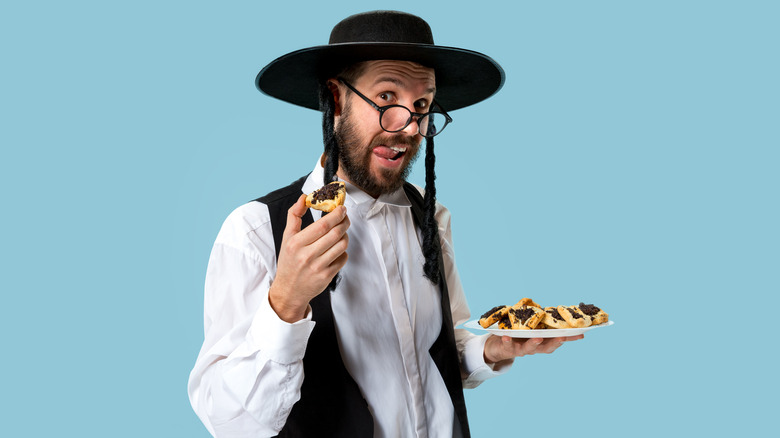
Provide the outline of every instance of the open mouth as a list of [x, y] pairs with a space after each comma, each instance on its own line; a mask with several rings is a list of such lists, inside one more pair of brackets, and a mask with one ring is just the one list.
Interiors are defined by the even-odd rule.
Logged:
[[407, 151], [407, 147], [403, 146], [377, 146], [373, 149], [372, 153], [379, 158], [388, 162], [393, 163], [399, 162], [403, 158]]
[[394, 146], [389, 148], [396, 153], [391, 158], [387, 158], [391, 161], [395, 161], [399, 159], [404, 156], [406, 152], [406, 148], [404, 147], [396, 147]]

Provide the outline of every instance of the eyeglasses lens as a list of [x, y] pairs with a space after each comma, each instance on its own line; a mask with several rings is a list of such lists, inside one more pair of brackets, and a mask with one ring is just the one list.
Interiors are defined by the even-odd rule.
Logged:
[[[411, 114], [409, 110], [402, 106], [393, 106], [385, 109], [381, 117], [381, 125], [384, 130], [391, 132], [397, 132], [403, 130], [411, 121]], [[440, 132], [446, 124], [446, 120], [443, 115], [435, 111], [433, 111], [419, 118], [416, 123], [419, 125], [419, 132], [424, 136], [430, 137], [434, 136]]]
[[418, 118], [419, 130], [423, 136], [430, 137], [434, 136], [438, 133], [434, 118], [437, 114], [432, 112], [423, 117], [419, 119]]
[[411, 116], [409, 110], [401, 106], [394, 106], [386, 109], [382, 115], [381, 122], [383, 129], [394, 132], [404, 129]]

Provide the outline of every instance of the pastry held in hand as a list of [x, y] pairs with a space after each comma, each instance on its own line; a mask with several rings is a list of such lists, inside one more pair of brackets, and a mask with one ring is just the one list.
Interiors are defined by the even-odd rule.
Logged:
[[345, 204], [344, 203], [346, 192], [345, 182], [337, 181], [330, 183], [319, 189], [307, 195], [306, 200], [306, 208], [312, 208], [326, 212], [332, 212], [337, 206]]

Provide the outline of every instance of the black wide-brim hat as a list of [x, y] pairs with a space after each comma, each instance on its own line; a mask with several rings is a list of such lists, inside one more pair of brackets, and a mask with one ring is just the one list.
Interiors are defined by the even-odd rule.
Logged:
[[505, 78], [504, 71], [496, 61], [481, 53], [465, 49], [435, 45], [430, 27], [423, 19], [410, 14], [393, 11], [372, 11], [351, 16], [338, 23], [332, 30], [328, 45], [318, 46], [295, 51], [280, 57], [270, 63], [259, 72], [255, 82], [261, 92], [290, 103], [312, 109], [319, 109], [319, 83], [336, 75], [346, 67], [357, 62], [371, 60], [399, 60], [412, 61], [434, 69], [436, 81], [436, 100], [447, 112], [474, 104], [490, 97], [502, 87]]

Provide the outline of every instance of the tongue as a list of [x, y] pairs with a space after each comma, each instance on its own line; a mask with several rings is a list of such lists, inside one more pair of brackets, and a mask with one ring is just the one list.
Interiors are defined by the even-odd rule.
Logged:
[[390, 148], [383, 146], [378, 146], [373, 149], [373, 153], [378, 156], [382, 158], [387, 159], [389, 160], [394, 158], [398, 153]]

